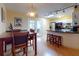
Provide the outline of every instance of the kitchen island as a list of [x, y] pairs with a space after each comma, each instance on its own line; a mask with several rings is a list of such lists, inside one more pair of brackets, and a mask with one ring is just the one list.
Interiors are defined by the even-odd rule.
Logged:
[[65, 47], [77, 49], [79, 49], [79, 32], [66, 31], [57, 31], [47, 30], [47, 33], [52, 33], [54, 35], [62, 36], [63, 40], [62, 38], [62, 45]]

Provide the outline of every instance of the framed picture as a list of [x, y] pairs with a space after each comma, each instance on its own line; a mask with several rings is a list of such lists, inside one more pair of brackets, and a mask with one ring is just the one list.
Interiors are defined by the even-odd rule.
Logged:
[[22, 20], [21, 18], [17, 17], [15, 17], [14, 20], [14, 26], [21, 26]]
[[5, 19], [5, 16], [3, 8], [1, 8], [1, 21], [2, 23]]

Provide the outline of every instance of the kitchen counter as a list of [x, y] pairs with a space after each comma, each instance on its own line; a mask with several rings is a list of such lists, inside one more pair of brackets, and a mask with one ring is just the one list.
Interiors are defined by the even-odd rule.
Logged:
[[62, 36], [63, 40], [62, 45], [69, 48], [79, 49], [79, 32], [73, 32], [69, 31], [71, 32], [61, 31], [57, 31], [47, 30], [47, 33], [52, 33], [50, 34]]
[[47, 30], [48, 32], [52, 32], [63, 33], [75, 34], [79, 34], [79, 32], [68, 31], [64, 30], [59, 31]]

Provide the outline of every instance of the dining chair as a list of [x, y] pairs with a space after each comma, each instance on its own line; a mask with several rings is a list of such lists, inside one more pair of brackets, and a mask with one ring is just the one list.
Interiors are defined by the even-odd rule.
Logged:
[[35, 32], [35, 30], [34, 29], [30, 29], [28, 37], [28, 41], [30, 44], [30, 46], [34, 44], [32, 44], [34, 39], [35, 34], [34, 36]]
[[26, 37], [28, 37], [27, 33], [20, 33], [22, 32], [14, 33], [13, 31], [12, 36], [12, 40], [13, 38], [12, 45], [12, 55], [15, 56], [17, 52], [18, 53], [20, 52], [15, 50], [19, 49], [23, 50], [23, 56], [25, 53], [27, 57], [28, 45], [27, 47], [28, 43], [28, 38]]
[[[9, 40], [5, 41], [5, 53], [7, 50], [7, 46], [11, 44], [12, 44], [12, 40]], [[13, 33], [14, 32], [20, 32], [22, 30], [18, 29], [13, 29]], [[12, 32], [12, 31], [10, 31], [8, 32]]]
[[36, 34], [37, 33], [32, 32], [34, 33], [29, 33], [28, 36], [28, 44], [31, 44], [28, 46], [33, 46], [33, 50], [34, 48], [34, 42]]
[[30, 29], [30, 32], [35, 32], [35, 30], [34, 29]]

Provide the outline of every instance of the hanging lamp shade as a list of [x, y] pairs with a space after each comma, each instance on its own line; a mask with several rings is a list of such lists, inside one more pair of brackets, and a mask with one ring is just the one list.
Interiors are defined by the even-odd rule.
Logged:
[[36, 18], [37, 16], [37, 12], [36, 7], [32, 4], [30, 4], [28, 8], [27, 16], [30, 18]]

